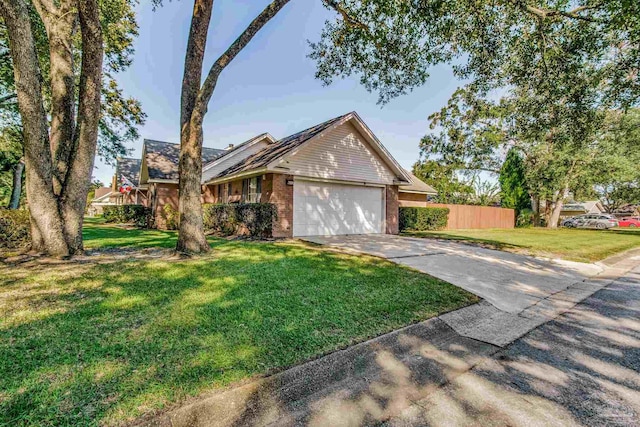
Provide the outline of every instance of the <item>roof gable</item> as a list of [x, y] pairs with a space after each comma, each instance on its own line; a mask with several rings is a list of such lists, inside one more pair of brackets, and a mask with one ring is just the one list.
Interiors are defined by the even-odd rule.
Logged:
[[125, 158], [118, 158], [116, 166], [116, 177], [118, 182], [121, 182], [123, 176], [128, 180], [135, 185], [139, 185], [140, 177], [141, 159]]
[[405, 182], [410, 182], [410, 178], [405, 171], [390, 154], [355, 112], [347, 114], [334, 118], [284, 138], [214, 176], [213, 178], [219, 178], [237, 174], [247, 173], [264, 168], [269, 169], [276, 169], [277, 165], [296, 153], [302, 147], [331, 130], [349, 121], [351, 122], [382, 160], [386, 164], [390, 167], [396, 177]]
[[363, 182], [387, 185], [393, 185], [396, 180], [396, 174], [374, 149], [371, 144], [356, 128], [351, 121], [346, 121], [325, 132], [308, 144], [302, 146], [283, 158], [274, 165], [274, 169], [281, 170], [288, 174], [316, 178], [358, 182]]
[[327, 129], [348, 115], [344, 115], [332, 119], [286, 137], [274, 143], [257, 153], [230, 167], [217, 175], [219, 177], [256, 169], [263, 167], [283, 156], [301, 145], [305, 142]]
[[203, 167], [202, 182], [206, 182], [224, 170], [234, 165], [239, 163], [257, 152], [265, 148], [270, 144], [274, 143], [275, 139], [268, 133], [263, 133], [248, 140], [228, 150], [225, 150], [225, 153], [207, 164]]

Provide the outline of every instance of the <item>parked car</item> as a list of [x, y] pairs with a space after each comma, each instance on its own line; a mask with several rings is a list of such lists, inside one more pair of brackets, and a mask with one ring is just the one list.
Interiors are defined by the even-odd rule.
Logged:
[[626, 217], [624, 218], [623, 218], [618, 221], [618, 225], [621, 227], [630, 227], [634, 228], [640, 226], [640, 217]]
[[569, 228], [583, 228], [606, 229], [618, 226], [618, 220], [611, 215], [603, 214], [585, 214], [565, 219], [561, 224], [563, 226]]

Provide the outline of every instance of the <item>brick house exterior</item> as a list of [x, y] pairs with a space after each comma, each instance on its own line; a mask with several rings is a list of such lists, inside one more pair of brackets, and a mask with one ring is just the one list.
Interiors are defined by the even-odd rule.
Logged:
[[[348, 113], [279, 140], [265, 133], [225, 150], [203, 149], [202, 203], [242, 203], [253, 202], [270, 203], [276, 206], [279, 220], [273, 225], [272, 236], [280, 238], [324, 234], [337, 234], [398, 233], [398, 211], [403, 199], [410, 197], [425, 197], [424, 188], [417, 189], [418, 196], [409, 195], [403, 188], [413, 186], [412, 176], [400, 166], [373, 134], [356, 113]], [[146, 204], [152, 208], [158, 229], [166, 227], [165, 206], [170, 205], [177, 210], [178, 200], [177, 164], [179, 145], [145, 139], [138, 183], [148, 189]]]

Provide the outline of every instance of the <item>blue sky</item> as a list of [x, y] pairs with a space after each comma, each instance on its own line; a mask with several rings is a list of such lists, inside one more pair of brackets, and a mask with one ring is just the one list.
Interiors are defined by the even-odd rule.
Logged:
[[[292, 0], [251, 42], [224, 71], [212, 98], [204, 124], [204, 146], [222, 148], [231, 143], [239, 143], [265, 131], [280, 138], [341, 114], [355, 110], [404, 168], [409, 168], [419, 157], [418, 142], [428, 130], [428, 115], [442, 107], [460, 83], [455, 79], [449, 66], [434, 67], [427, 84], [381, 107], [376, 104], [377, 94], [369, 93], [360, 86], [357, 77], [336, 81], [327, 88], [314, 78], [315, 63], [306, 56], [309, 52], [307, 40], [316, 41], [326, 19], [335, 19], [334, 14], [323, 8], [320, 0]], [[133, 157], [140, 157], [143, 137], [179, 143], [179, 100], [185, 50], [193, 2], [189, 0], [164, 1], [164, 6], [153, 12], [150, 0], [143, 0], [137, 9], [140, 36], [136, 39], [134, 62], [126, 72], [119, 75], [118, 80], [125, 93], [140, 100], [148, 117], [145, 125], [140, 129], [141, 139], [131, 145]], [[270, 0], [217, 0], [214, 5], [205, 60], [205, 73], [213, 62]], [[114, 169], [97, 159], [94, 177], [108, 185]]]

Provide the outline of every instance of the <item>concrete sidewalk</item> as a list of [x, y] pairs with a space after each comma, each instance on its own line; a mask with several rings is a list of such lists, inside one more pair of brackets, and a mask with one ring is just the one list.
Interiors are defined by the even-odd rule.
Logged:
[[[441, 425], [455, 425], [458, 419], [464, 425], [473, 424], [474, 413], [459, 415], [466, 407], [463, 401], [456, 402], [438, 394], [443, 385], [456, 384], [456, 380], [478, 366], [489, 366], [496, 361], [491, 357], [500, 351], [507, 339], [497, 338], [499, 345], [471, 338], [482, 327], [499, 337], [501, 328], [524, 335], [533, 324], [538, 325], [570, 309], [581, 299], [610, 284], [636, 264], [628, 259], [605, 270], [599, 277], [568, 288], [529, 312], [533, 323], [526, 323], [527, 316], [514, 315], [523, 318], [524, 324], [508, 324], [503, 312], [485, 302], [425, 321], [298, 366], [269, 377], [257, 380], [242, 386], [200, 397], [194, 402], [154, 418], [141, 421], [138, 425], [167, 427], [206, 426], [353, 426], [379, 424], [387, 421], [393, 425], [423, 425], [426, 419]], [[489, 425], [568, 425], [573, 416], [555, 403], [541, 397], [530, 398], [511, 391], [505, 392], [483, 380], [473, 378], [464, 382], [472, 406], [476, 404], [481, 414], [487, 402], [505, 400], [511, 408], [493, 421], [489, 415], [481, 419]], [[535, 370], [544, 376], [546, 371], [538, 365], [528, 366], [523, 360], [519, 368], [524, 372]], [[555, 370], [548, 373], [549, 382], [562, 375]], [[579, 340], [578, 336], [565, 338], [567, 342]], [[435, 406], [429, 413], [424, 410], [428, 405]], [[455, 414], [458, 418], [449, 418], [449, 411]], [[541, 349], [545, 344], [541, 341], [537, 344]], [[626, 339], [612, 335], [613, 339]]]
[[640, 268], [636, 268], [556, 319], [538, 328], [425, 398], [415, 401], [413, 405], [384, 424], [389, 427], [482, 425], [487, 426], [543, 426], [638, 426], [640, 418]]

